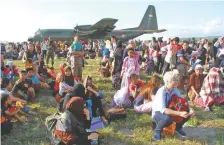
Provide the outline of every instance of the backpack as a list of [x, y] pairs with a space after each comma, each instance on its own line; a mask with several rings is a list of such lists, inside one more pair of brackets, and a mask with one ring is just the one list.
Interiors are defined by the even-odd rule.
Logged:
[[57, 120], [63, 115], [61, 113], [57, 112], [47, 117], [45, 121], [45, 126], [47, 127], [48, 131], [51, 131], [49, 132], [53, 131], [55, 124], [56, 126]]
[[[188, 112], [190, 111], [189, 108], [189, 104], [187, 100], [178, 96], [174, 95], [171, 97], [171, 99], [168, 104], [168, 108], [173, 110], [176, 111], [184, 111]], [[177, 123], [181, 123], [182, 122], [184, 118], [179, 116], [172, 116], [172, 120]]]
[[125, 109], [125, 108], [119, 106], [115, 106], [117, 107], [114, 107], [110, 109], [106, 112], [108, 121], [109, 121], [109, 123], [112, 121], [124, 118], [126, 118], [127, 113]]

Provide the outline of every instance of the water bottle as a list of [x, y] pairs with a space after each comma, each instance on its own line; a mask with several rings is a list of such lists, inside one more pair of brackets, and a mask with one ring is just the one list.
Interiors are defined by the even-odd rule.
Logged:
[[89, 99], [87, 101], [87, 110], [88, 108], [90, 118], [92, 118], [92, 101], [93, 100]]

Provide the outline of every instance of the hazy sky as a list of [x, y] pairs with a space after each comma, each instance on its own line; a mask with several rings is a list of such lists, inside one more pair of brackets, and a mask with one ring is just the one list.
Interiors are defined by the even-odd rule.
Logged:
[[150, 5], [154, 5], [156, 9], [158, 23], [159, 29], [167, 29], [168, 31], [160, 34], [144, 35], [140, 38], [145, 39], [160, 35], [171, 36], [178, 36], [182, 37], [186, 36], [197, 36], [220, 35], [224, 35], [224, 1], [199, 1], [195, 2], [191, 1], [171, 1], [129, 0], [57, 0], [0, 0], [1, 7], [0, 10], [0, 16], [1, 20], [0, 25], [0, 41], [8, 40], [11, 41], [20, 41], [27, 40], [28, 36], [33, 36], [35, 31], [39, 28], [63, 28], [72, 29], [76, 24], [80, 25], [85, 24], [93, 24], [105, 17], [120, 19], [116, 24], [116, 29], [119, 29], [138, 26], [149, 4]]

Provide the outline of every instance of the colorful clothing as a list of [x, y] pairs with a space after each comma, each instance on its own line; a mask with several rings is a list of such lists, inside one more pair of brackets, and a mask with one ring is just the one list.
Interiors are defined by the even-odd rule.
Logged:
[[207, 98], [207, 97], [212, 96], [214, 99], [215, 101], [216, 99], [220, 100], [220, 102], [214, 101], [219, 104], [220, 104], [224, 102], [224, 80], [222, 75], [219, 69], [220, 68], [213, 68], [211, 69], [208, 74], [204, 80], [200, 93], [200, 95], [203, 99], [204, 103], [206, 102]]
[[124, 62], [122, 68], [121, 75], [123, 76], [121, 84], [121, 88], [124, 87], [128, 87], [130, 83], [130, 76], [131, 74], [135, 74], [139, 75], [139, 66], [138, 61], [134, 58], [126, 57], [124, 60]]

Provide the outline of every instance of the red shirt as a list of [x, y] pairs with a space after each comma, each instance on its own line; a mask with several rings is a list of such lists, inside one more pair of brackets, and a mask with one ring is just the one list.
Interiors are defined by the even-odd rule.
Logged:
[[176, 45], [172, 44], [170, 48], [170, 49], [172, 52], [172, 56], [176, 55], [176, 54], [182, 47], [182, 46], [178, 44]]
[[129, 87], [129, 90], [130, 92], [135, 90], [136, 85], [139, 87], [137, 89], [141, 88], [143, 85], [144, 87], [144, 85], [143, 81], [139, 79], [137, 83], [138, 84], [133, 84], [131, 83]]

